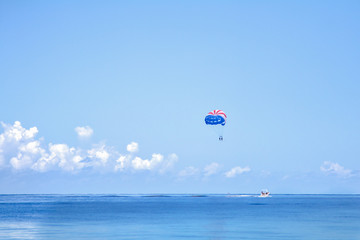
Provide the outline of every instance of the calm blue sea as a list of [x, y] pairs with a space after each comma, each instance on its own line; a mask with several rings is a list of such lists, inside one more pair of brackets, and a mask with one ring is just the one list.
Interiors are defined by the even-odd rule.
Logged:
[[322, 240], [360, 240], [360, 195], [274, 195], [268, 198], [262, 198], [246, 195], [0, 195], [0, 239], [153, 239], [266, 239], [307, 240], [311, 239]]

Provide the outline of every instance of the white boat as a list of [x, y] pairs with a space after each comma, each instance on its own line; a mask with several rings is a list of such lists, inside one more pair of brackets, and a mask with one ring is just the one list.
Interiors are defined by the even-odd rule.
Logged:
[[267, 189], [263, 189], [262, 191], [261, 189], [261, 193], [259, 197], [269, 197], [270, 193]]

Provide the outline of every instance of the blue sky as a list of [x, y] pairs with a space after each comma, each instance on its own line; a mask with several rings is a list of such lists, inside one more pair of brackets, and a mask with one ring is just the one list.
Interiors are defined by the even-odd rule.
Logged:
[[[360, 193], [360, 85], [359, 81], [360, 39], [360, 5], [358, 1], [195, 1], [172, 2], [162, 1], [0, 1], [0, 122], [0, 193], [257, 193], [264, 187], [275, 193]], [[222, 109], [228, 117], [224, 132], [224, 141], [220, 142], [204, 122], [205, 114], [215, 109]]]

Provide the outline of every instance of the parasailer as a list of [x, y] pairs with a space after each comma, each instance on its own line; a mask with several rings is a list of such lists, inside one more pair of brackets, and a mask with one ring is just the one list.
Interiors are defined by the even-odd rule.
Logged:
[[225, 113], [221, 110], [215, 110], [213, 111], [208, 113], [205, 118], [205, 122], [206, 124], [211, 126], [217, 133], [219, 137], [219, 141], [222, 141], [223, 139], [223, 127], [225, 126], [227, 117]]

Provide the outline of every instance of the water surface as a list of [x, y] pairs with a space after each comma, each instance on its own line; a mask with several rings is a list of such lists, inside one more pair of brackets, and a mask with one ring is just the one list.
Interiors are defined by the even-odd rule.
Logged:
[[360, 195], [274, 195], [268, 198], [261, 198], [251, 195], [24, 195], [4, 195], [0, 196], [0, 239], [172, 239], [283, 239], [350, 240], [360, 239]]

